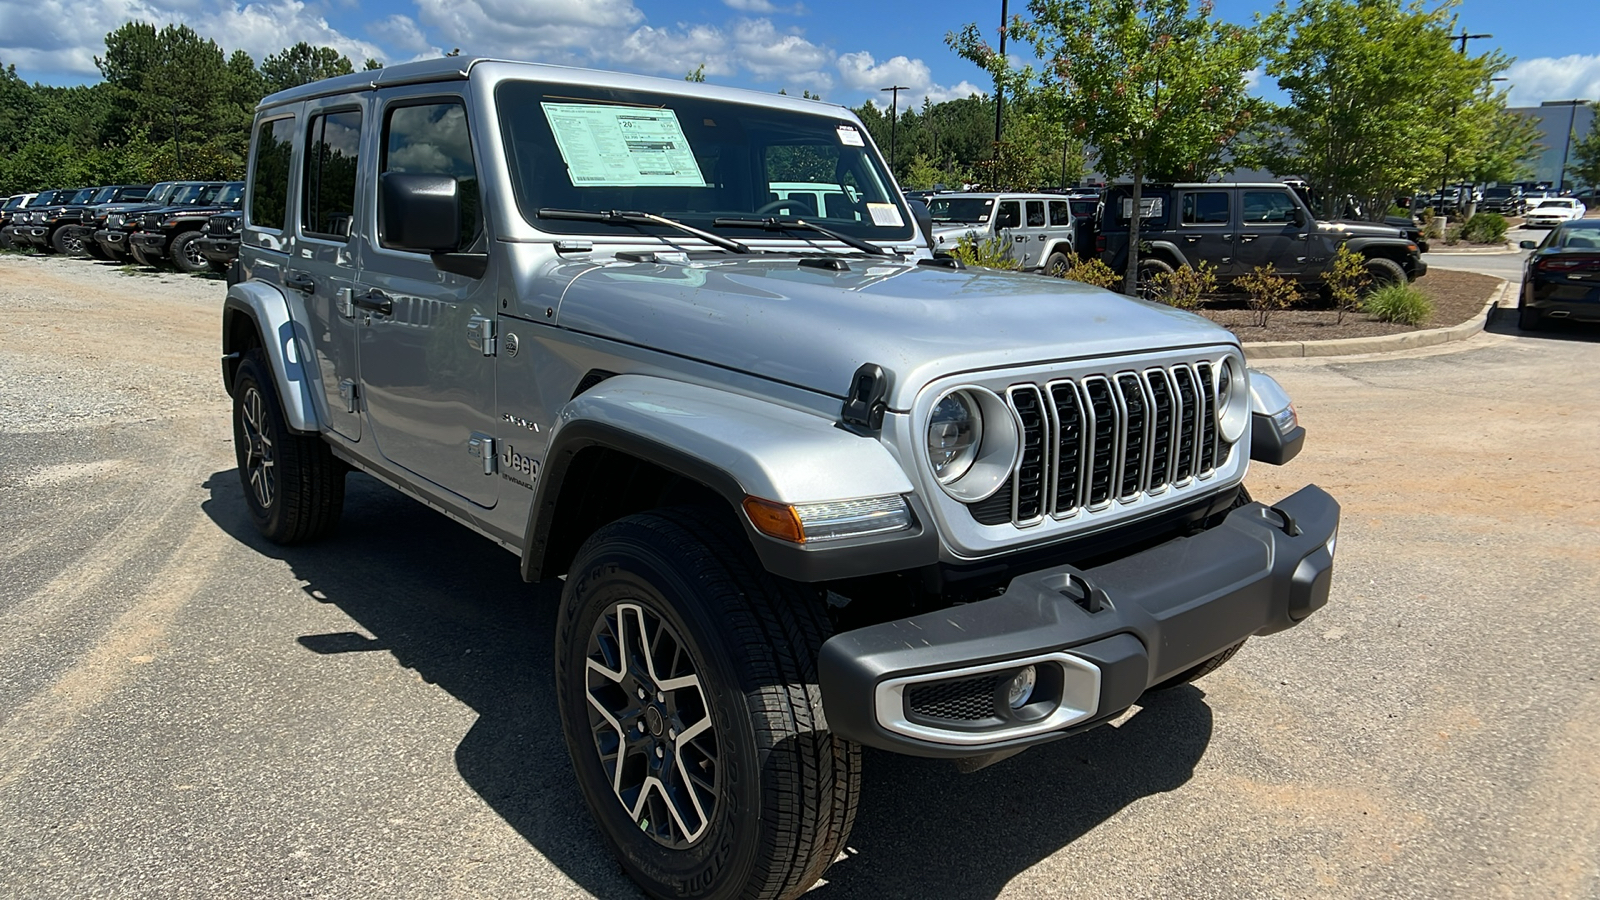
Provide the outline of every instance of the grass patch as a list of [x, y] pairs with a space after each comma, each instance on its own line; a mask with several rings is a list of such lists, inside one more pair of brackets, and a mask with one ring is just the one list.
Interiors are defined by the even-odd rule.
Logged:
[[1361, 308], [1376, 320], [1410, 326], [1417, 326], [1431, 319], [1434, 310], [1432, 301], [1419, 290], [1408, 284], [1399, 284], [1384, 287], [1365, 298]]

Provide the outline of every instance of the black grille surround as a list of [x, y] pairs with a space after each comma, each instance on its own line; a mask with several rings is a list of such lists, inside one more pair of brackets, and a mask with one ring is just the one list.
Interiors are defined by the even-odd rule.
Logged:
[[1218, 359], [1161, 364], [1036, 383], [1013, 384], [1002, 391], [1020, 431], [1021, 449], [1010, 479], [987, 500], [967, 505], [968, 512], [978, 524], [1026, 527], [1054, 519], [1066, 519], [1165, 494], [1211, 479], [1232, 448], [1221, 440], [1216, 426], [1213, 375]]

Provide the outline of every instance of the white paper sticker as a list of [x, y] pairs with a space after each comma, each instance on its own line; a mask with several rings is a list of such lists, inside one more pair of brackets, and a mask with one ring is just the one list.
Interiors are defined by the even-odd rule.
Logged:
[[[1162, 197], [1143, 197], [1141, 201], [1141, 219], [1162, 216]], [[1131, 215], [1132, 207], [1132, 197], [1123, 197], [1121, 218], [1127, 219]]]
[[705, 187], [705, 182], [674, 110], [622, 106], [542, 102], [543, 110], [575, 187], [614, 187], [665, 186]]
[[874, 203], [868, 202], [867, 207], [874, 225], [882, 227], [901, 227], [904, 222], [897, 206], [889, 203]]
[[837, 130], [838, 138], [842, 144], [847, 146], [864, 147], [864, 140], [860, 133], [853, 126], [847, 125], [840, 125]]

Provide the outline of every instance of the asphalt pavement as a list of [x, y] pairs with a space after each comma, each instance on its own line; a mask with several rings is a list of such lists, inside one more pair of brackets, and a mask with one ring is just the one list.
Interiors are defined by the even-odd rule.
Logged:
[[[551, 693], [555, 587], [523, 585], [509, 553], [363, 476], [354, 476], [340, 533], [318, 546], [280, 549], [255, 537], [242, 498], [215, 357], [221, 282], [133, 277], [87, 261], [0, 257], [0, 750], [0, 895], [8, 898], [637, 897], [608, 855], [572, 782]], [[1250, 642], [1231, 663], [1196, 685], [1167, 692], [1114, 724], [963, 776], [944, 763], [869, 752], [862, 805], [848, 850], [813, 893], [820, 898], [1126, 897], [1131, 898], [1600, 898], [1600, 483], [1592, 476], [1600, 434], [1600, 328], [1520, 334], [1506, 315], [1473, 341], [1380, 358], [1262, 362], [1292, 393], [1310, 435], [1305, 453], [1284, 468], [1253, 467], [1248, 484], [1265, 500], [1317, 482], [1345, 505], [1331, 603], [1298, 628]]]

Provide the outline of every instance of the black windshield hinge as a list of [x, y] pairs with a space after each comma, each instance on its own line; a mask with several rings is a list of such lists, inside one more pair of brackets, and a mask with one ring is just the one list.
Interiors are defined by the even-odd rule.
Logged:
[[880, 431], [887, 406], [886, 402], [889, 389], [888, 378], [880, 366], [866, 362], [858, 368], [852, 377], [850, 388], [842, 407], [840, 427], [859, 435], [868, 436], [876, 435]]

